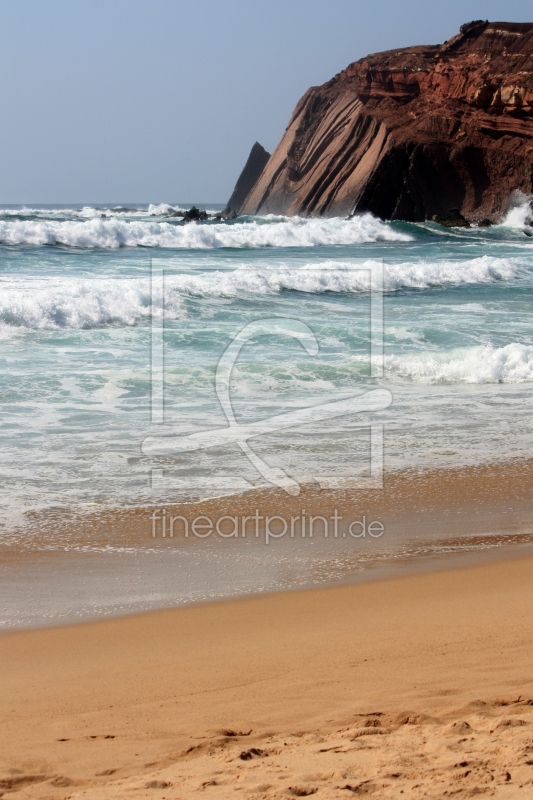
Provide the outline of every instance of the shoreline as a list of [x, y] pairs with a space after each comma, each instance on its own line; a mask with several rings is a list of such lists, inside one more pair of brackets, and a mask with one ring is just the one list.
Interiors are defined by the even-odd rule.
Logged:
[[[288, 518], [293, 514], [300, 514], [304, 505], [308, 514], [332, 513], [335, 508], [350, 519], [394, 513], [402, 516], [459, 511], [476, 506], [491, 505], [504, 507], [509, 502], [519, 505], [530, 500], [533, 495], [533, 459], [515, 458], [494, 462], [487, 461], [476, 465], [404, 470], [384, 474], [382, 488], [355, 488], [321, 489], [314, 483], [302, 484], [299, 496], [293, 497], [276, 488], [252, 489], [232, 494], [223, 494], [207, 499], [200, 498], [172, 503], [159, 501], [141, 506], [126, 506], [81, 514], [69, 513], [31, 513], [26, 525], [0, 536], [0, 558], [3, 552], [60, 548], [91, 543], [97, 546], [151, 545], [154, 538], [160, 543], [163, 538], [161, 520], [159, 516], [155, 536], [151, 517], [154, 510], [184, 517], [189, 520], [204, 514], [211, 517], [252, 515], [257, 507], [264, 514], [279, 514]], [[179, 525], [175, 540], [182, 538], [183, 528]], [[254, 521], [249, 516], [248, 537]]]
[[[0, 629], [32, 628], [216, 601], [224, 598], [372, 581], [396, 576], [500, 560], [527, 553], [533, 544], [533, 461], [518, 461], [510, 464], [385, 476], [384, 490], [327, 492], [306, 487], [296, 499], [278, 491], [248, 493], [200, 503], [166, 507], [169, 517], [177, 514], [179, 527], [198, 518], [225, 519], [226, 534], [207, 537], [161, 536], [161, 508], [157, 533], [154, 538], [149, 510], [135, 510], [115, 515], [107, 514], [80, 521], [79, 526], [54, 531], [55, 539], [50, 540], [47, 530], [37, 532], [37, 538], [24, 542], [3, 543], [0, 553]], [[252, 527], [243, 538], [241, 520], [252, 516], [260, 508], [263, 527], [259, 538]], [[277, 537], [275, 524], [299, 517], [294, 536]], [[383, 529], [379, 536], [361, 535], [361, 519], [379, 521]], [[324, 522], [337, 516], [338, 536], [325, 535]], [[264, 524], [272, 514], [272, 537], [265, 537]], [[227, 536], [228, 525], [231, 534], [233, 517], [239, 521], [237, 536]], [[354, 537], [347, 533], [349, 520], [355, 520]], [[305, 536], [301, 536], [302, 513], [305, 509]], [[310, 537], [309, 520], [315, 520], [314, 536]]]
[[[9, 573], [4, 567], [2, 582], [5, 594], [10, 596], [10, 608], [18, 608], [20, 615], [6, 621], [6, 605], [0, 595], [0, 636], [21, 631], [36, 631], [81, 625], [154, 613], [288, 593], [307, 592], [385, 582], [423, 575], [463, 570], [522, 559], [533, 558], [533, 534], [513, 535], [506, 538], [479, 537], [466, 549], [434, 554], [426, 553], [382, 563], [371, 561], [358, 571], [336, 576], [323, 575], [288, 585], [281, 582], [272, 586], [225, 588], [210, 593], [208, 589], [176, 599], [171, 585], [174, 573], [166, 567], [161, 558], [142, 564], [138, 558], [129, 558], [121, 554], [42, 553], [25, 555]], [[135, 571], [144, 573], [140, 584], [145, 593], [140, 599], [123, 591]], [[106, 587], [106, 592], [95, 600], [94, 594], [106, 581], [113, 580], [120, 585], [113, 591]], [[62, 596], [60, 602], [48, 607], [53, 583]], [[28, 585], [34, 593], [28, 607]]]
[[0, 788], [20, 788], [25, 798], [65, 798], [96, 798], [153, 797], [156, 788], [169, 800], [200, 796], [288, 798], [296, 787], [329, 799], [346, 797], [348, 786], [383, 797], [440, 797], [453, 786], [458, 791], [514, 798], [520, 787], [533, 786], [533, 768], [529, 765], [533, 706], [532, 644], [533, 557], [347, 586], [255, 596], [57, 628], [8, 632], [0, 636], [0, 695], [6, 718], [0, 734]]

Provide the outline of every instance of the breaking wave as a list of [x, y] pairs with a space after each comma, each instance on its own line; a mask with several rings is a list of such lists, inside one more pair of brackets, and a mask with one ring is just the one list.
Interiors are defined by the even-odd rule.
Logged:
[[[149, 279], [140, 278], [103, 278], [79, 279], [71, 277], [51, 280], [6, 278], [0, 282], [0, 324], [32, 329], [89, 328], [117, 325], [125, 326], [138, 324], [150, 317], [152, 310]], [[166, 275], [165, 313], [168, 318], [181, 319], [186, 313], [184, 302], [187, 298], [242, 298], [278, 294], [285, 291], [319, 294], [328, 292], [354, 294], [367, 292], [369, 288], [369, 268], [374, 262], [369, 261], [344, 264], [328, 261], [297, 268], [280, 267], [262, 269], [242, 267], [232, 271], [217, 271], [209, 273]], [[395, 291], [404, 288], [430, 288], [448, 284], [487, 283], [513, 278], [517, 268], [510, 260], [485, 256], [465, 262], [425, 262], [386, 266], [384, 276], [384, 291]], [[161, 308], [155, 307], [155, 314], [161, 313]]]
[[[0, 305], [0, 323], [4, 326], [33, 329], [82, 329], [113, 326], [129, 326], [150, 318], [152, 313], [152, 305], [149, 282], [141, 279], [102, 279], [84, 280], [67, 279], [58, 281], [37, 281], [22, 283], [1, 282]], [[172, 294], [166, 301], [168, 313], [177, 319], [183, 313], [179, 295]], [[155, 313], [161, 313], [161, 308], [154, 308]]]
[[509, 280], [516, 276], [518, 270], [517, 265], [513, 260], [504, 258], [489, 256], [482, 256], [468, 260], [451, 261], [427, 261], [423, 260], [413, 263], [390, 265], [385, 265], [384, 280], [384, 291], [392, 291], [404, 288], [417, 288], [422, 289], [441, 286], [483, 283], [492, 283], [503, 280]]
[[181, 206], [161, 203], [159, 204], [150, 204], [144, 208], [139, 208], [132, 206], [119, 206], [109, 207], [105, 206], [61, 207], [56, 208], [46, 207], [31, 207], [25, 206], [4, 208], [0, 207], [0, 219], [34, 219], [63, 221], [70, 218], [77, 220], [89, 220], [95, 218], [144, 218], [158, 216], [172, 216], [177, 212], [182, 212], [186, 210]]
[[[358, 293], [367, 292], [369, 288], [369, 268], [378, 262], [368, 261], [344, 263], [327, 261], [296, 268], [281, 267], [268, 269], [241, 267], [231, 272], [216, 272], [207, 274], [174, 276], [168, 279], [168, 287], [185, 295], [204, 297], [234, 297], [245, 294], [262, 295], [276, 294], [285, 291], [293, 291], [318, 294], [327, 292], [344, 293]], [[484, 256], [469, 261], [451, 262], [424, 262], [390, 265], [384, 267], [384, 290], [388, 292], [406, 288], [424, 289], [453, 284], [489, 283], [514, 278], [517, 267], [508, 259]]]
[[511, 198], [510, 206], [501, 224], [506, 227], [519, 229], [530, 228], [533, 224], [533, 218], [532, 197], [526, 195], [520, 191], [516, 191]]
[[[382, 241], [411, 241], [412, 237], [375, 218], [369, 213], [349, 219], [331, 219], [269, 218], [235, 223], [211, 222], [203, 224], [111, 218], [93, 218], [73, 220], [39, 219], [0, 219], [0, 242], [9, 245], [60, 245], [85, 248], [154, 247], [185, 249], [288, 247], [308, 247], [326, 245], [346, 245]], [[153, 213], [162, 209], [153, 207]]]
[[386, 361], [386, 368], [388, 372], [417, 383], [432, 384], [466, 383], [473, 384], [510, 383], [524, 383], [533, 381], [533, 346], [519, 343], [512, 343], [503, 347], [483, 346], [456, 349], [442, 354], [426, 354], [403, 356], [387, 356]]

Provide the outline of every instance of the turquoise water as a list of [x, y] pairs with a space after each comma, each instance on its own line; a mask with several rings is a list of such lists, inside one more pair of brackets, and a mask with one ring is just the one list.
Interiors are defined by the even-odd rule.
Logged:
[[[310, 356], [299, 341], [270, 326], [242, 348], [231, 378], [230, 392], [236, 420], [244, 424], [381, 387], [392, 393], [390, 408], [370, 414], [350, 414], [262, 435], [253, 440], [253, 449], [265, 462], [303, 484], [318, 475], [348, 476], [369, 474], [369, 421], [384, 423], [385, 471], [471, 464], [531, 455], [533, 441], [531, 392], [533, 384], [533, 243], [526, 200], [511, 211], [503, 224], [489, 229], [447, 230], [434, 224], [383, 223], [367, 214], [350, 220], [301, 220], [276, 217], [183, 225], [166, 205], [124, 210], [81, 208], [0, 209], [0, 430], [2, 437], [0, 523], [4, 535], [30, 527], [54, 514], [154, 505], [220, 494], [227, 482], [260, 488], [271, 484], [234, 443], [157, 457], [142, 453], [146, 437], [157, 436], [171, 442], [189, 434], [228, 426], [215, 390], [217, 362], [235, 337], [248, 323], [275, 318], [304, 322], [316, 337], [319, 352]], [[165, 272], [165, 424], [152, 424], [152, 319], [162, 320], [163, 304], [151, 300], [152, 270]], [[360, 267], [384, 261], [384, 315], [385, 369], [383, 377], [371, 377], [368, 274]]]

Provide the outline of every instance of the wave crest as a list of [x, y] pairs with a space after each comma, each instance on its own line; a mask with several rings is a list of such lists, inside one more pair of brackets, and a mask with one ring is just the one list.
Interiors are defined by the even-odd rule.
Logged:
[[[152, 312], [149, 280], [142, 278], [101, 278], [85, 279], [64, 278], [60, 279], [5, 279], [0, 282], [0, 324], [31, 329], [84, 328], [105, 327], [112, 325], [131, 326], [147, 320]], [[187, 298], [244, 298], [278, 294], [286, 290], [311, 294], [334, 293], [357, 294], [367, 292], [369, 288], [369, 261], [340, 264], [331, 260], [298, 268], [259, 268], [240, 267], [236, 270], [166, 275], [165, 313], [168, 318], [179, 319], [186, 314], [184, 302]], [[398, 264], [385, 267], [384, 280], [385, 291], [395, 291], [404, 288], [425, 289], [446, 284], [485, 283], [512, 278], [516, 272], [516, 266], [509, 260], [485, 256], [466, 262], [423, 262], [415, 264]], [[153, 308], [156, 314], [162, 313], [160, 308]]]
[[531, 227], [533, 223], [533, 210], [532, 206], [533, 198], [518, 190], [513, 195], [511, 199], [510, 206], [501, 224], [506, 227], [518, 229], [523, 229], [527, 227]]
[[[151, 317], [152, 307], [149, 281], [137, 279], [128, 280], [112, 279], [77, 280], [70, 279], [54, 282], [53, 286], [41, 280], [20, 285], [3, 282], [0, 297], [0, 322], [5, 326], [33, 329], [82, 329], [115, 326], [131, 326]], [[166, 301], [168, 314], [177, 319], [183, 312], [180, 296], [173, 294]], [[161, 308], [154, 308], [155, 314], [161, 314]]]
[[514, 383], [524, 383], [533, 381], [533, 346], [514, 342], [503, 347], [494, 347], [490, 345], [458, 349], [440, 354], [426, 354], [403, 356], [387, 356], [386, 361], [386, 368], [388, 372], [417, 383], [432, 384], [467, 383], [473, 384]]
[[[309, 293], [360, 293], [369, 291], [369, 267], [378, 262], [362, 261], [342, 263], [332, 261], [326, 261], [297, 268], [282, 267], [267, 269], [241, 267], [231, 272], [218, 272], [196, 275], [185, 275], [169, 278], [168, 287], [186, 295], [205, 297], [234, 297], [244, 294], [268, 295], [285, 291], [295, 291]], [[452, 284], [490, 283], [513, 278], [517, 270], [515, 264], [507, 259], [484, 256], [469, 261], [451, 262], [422, 262], [386, 265], [384, 269], [384, 291], [391, 292], [406, 288], [424, 289]]]
[[152, 247], [187, 249], [290, 247], [309, 247], [325, 245], [344, 245], [381, 241], [411, 241], [412, 237], [375, 218], [368, 213], [348, 220], [336, 219], [267, 218], [247, 222], [190, 224], [164, 222], [93, 218], [84, 220], [8, 219], [0, 220], [0, 242], [9, 245], [62, 245], [85, 248]]

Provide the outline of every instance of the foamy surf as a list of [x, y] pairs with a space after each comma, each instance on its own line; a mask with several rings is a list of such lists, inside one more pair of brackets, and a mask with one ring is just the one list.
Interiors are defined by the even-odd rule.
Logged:
[[[477, 463], [531, 453], [530, 397], [533, 372], [531, 313], [533, 298], [533, 248], [519, 225], [528, 222], [525, 207], [505, 225], [455, 232], [426, 225], [389, 224], [365, 215], [348, 220], [253, 218], [185, 225], [173, 216], [178, 206], [163, 203], [136, 207], [20, 208], [0, 211], [0, 338], [2, 345], [0, 381], [3, 492], [0, 507], [0, 530], [11, 531], [14, 520], [33, 520], [71, 509], [157, 505], [211, 495], [221, 480], [257, 482], [258, 477], [238, 447], [211, 448], [170, 462], [142, 455], [141, 443], [154, 432], [151, 422], [151, 318], [164, 316], [164, 428], [170, 436], [216, 429], [227, 424], [214, 388], [217, 363], [236, 335], [251, 321], [281, 318], [305, 322], [317, 337], [318, 352], [311, 355], [274, 325], [244, 345], [229, 381], [238, 424], [249, 424], [312, 405], [328, 403], [377, 387], [370, 375], [370, 266], [384, 263], [385, 374], [377, 383], [393, 393], [392, 406], [376, 415], [383, 424], [386, 471]], [[264, 436], [258, 444], [263, 461], [292, 475], [332, 475], [367, 469], [368, 432], [363, 429], [370, 415], [349, 415]], [[151, 302], [150, 262], [165, 273], [165, 304]], [[165, 482], [154, 485], [149, 470], [163, 470]]]
[[61, 245], [78, 248], [102, 248], [137, 247], [187, 249], [243, 248], [276, 248], [351, 245], [372, 242], [410, 242], [412, 237], [375, 218], [369, 213], [349, 219], [322, 219], [278, 218], [231, 223], [217, 222], [184, 224], [161, 221], [92, 218], [84, 220], [24, 219], [0, 219], [0, 242], [9, 245]]
[[[0, 321], [3, 325], [36, 329], [81, 329], [114, 326], [129, 326], [138, 324], [162, 313], [160, 305], [152, 306], [149, 278], [103, 278], [79, 279], [71, 278], [53, 280], [5, 278], [0, 281]], [[253, 268], [246, 265], [234, 270], [167, 275], [165, 281], [165, 314], [168, 320], [186, 317], [184, 302], [187, 298], [242, 299], [280, 294], [287, 291], [318, 295], [326, 293], [345, 294], [361, 294], [369, 291], [369, 267], [377, 262], [369, 260], [358, 262], [320, 262], [299, 267]], [[465, 262], [427, 262], [386, 265], [384, 272], [384, 291], [393, 292], [405, 288], [428, 289], [451, 285], [492, 283], [511, 279], [516, 275], [517, 265], [507, 259], [485, 256]]]
[[[200, 275], [169, 276], [166, 283], [169, 289], [189, 296], [231, 298], [246, 294], [257, 295], [279, 294], [285, 290], [312, 294], [333, 293], [364, 293], [369, 291], [369, 268], [379, 263], [371, 260], [356, 262], [340, 262], [330, 261], [307, 264], [298, 268], [281, 267], [260, 269], [244, 266], [230, 272], [218, 272]], [[391, 264], [384, 265], [383, 289], [388, 293], [407, 288], [427, 289], [449, 285], [488, 283], [512, 279], [517, 275], [518, 264], [508, 259], [486, 256], [469, 260]]]
[[533, 219], [532, 198], [517, 190], [511, 199], [509, 208], [501, 224], [505, 227], [517, 229], [531, 228], [533, 225]]
[[420, 384], [450, 384], [457, 383], [480, 384], [521, 384], [533, 381], [533, 346], [514, 342], [502, 347], [495, 347], [491, 345], [455, 349], [451, 351], [432, 354], [422, 353], [405, 356], [390, 355], [386, 359], [387, 372]]
[[[67, 279], [51, 281], [35, 280], [30, 282], [4, 281], [0, 283], [0, 322], [6, 327], [18, 327], [36, 330], [53, 329], [85, 329], [112, 326], [130, 326], [151, 318], [152, 314], [161, 315], [161, 306], [153, 305], [150, 290], [150, 281], [142, 279], [115, 279], [83, 280]], [[176, 320], [183, 312], [179, 294], [173, 293], [166, 296], [166, 313]]]

